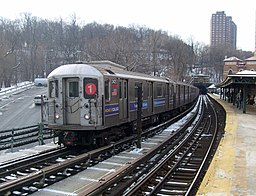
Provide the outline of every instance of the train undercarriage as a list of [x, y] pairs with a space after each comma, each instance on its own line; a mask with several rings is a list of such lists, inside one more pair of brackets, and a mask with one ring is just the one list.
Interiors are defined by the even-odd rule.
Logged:
[[[125, 137], [136, 133], [137, 127], [137, 121], [131, 121], [133, 122], [126, 123], [119, 126], [108, 128], [104, 130], [72, 130], [74, 131], [68, 130], [54, 130], [55, 137], [58, 137], [58, 144], [66, 146], [83, 146], [89, 149], [91, 149], [102, 146], [106, 145], [119, 140]], [[143, 129], [166, 121], [171, 118], [175, 116], [179, 113], [185, 110], [191, 106], [191, 104], [189, 104], [179, 108], [160, 114], [145, 118], [142, 119], [142, 127]]]

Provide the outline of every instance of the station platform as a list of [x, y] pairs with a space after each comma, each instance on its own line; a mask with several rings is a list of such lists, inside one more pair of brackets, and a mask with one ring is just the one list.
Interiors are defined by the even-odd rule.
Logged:
[[205, 196], [209, 195], [213, 196], [232, 195], [237, 196], [252, 195], [256, 195], [256, 124], [256, 105], [247, 105], [246, 113], [244, 113], [231, 103], [220, 99], [219, 96], [210, 95], [223, 106], [226, 111], [226, 124], [224, 137], [223, 137], [216, 153], [200, 187], [196, 195]]

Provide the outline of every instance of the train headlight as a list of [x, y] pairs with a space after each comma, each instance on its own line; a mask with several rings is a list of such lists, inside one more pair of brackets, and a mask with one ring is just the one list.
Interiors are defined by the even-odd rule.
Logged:
[[60, 117], [60, 116], [57, 112], [55, 115], [56, 120], [57, 119], [61, 118]]
[[90, 119], [90, 114], [85, 114], [84, 117], [87, 121], [88, 120]]

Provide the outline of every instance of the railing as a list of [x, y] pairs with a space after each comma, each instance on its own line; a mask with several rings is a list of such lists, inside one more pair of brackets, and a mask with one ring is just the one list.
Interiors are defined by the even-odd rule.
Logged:
[[5, 96], [12, 93], [18, 93], [27, 89], [28, 88], [29, 88], [35, 84], [32, 82], [24, 82], [24, 83], [10, 87], [0, 90], [0, 97], [3, 96]]
[[8, 130], [4, 130], [0, 132], [0, 150], [9, 149], [11, 148], [12, 153], [13, 152], [13, 148], [16, 147], [31, 143], [37, 142], [38, 141], [40, 146], [44, 144], [44, 140], [47, 139], [53, 138], [53, 134], [51, 130], [49, 130], [47, 126], [41, 123], [37, 124], [39, 125], [35, 125], [21, 128], [12, 129]]

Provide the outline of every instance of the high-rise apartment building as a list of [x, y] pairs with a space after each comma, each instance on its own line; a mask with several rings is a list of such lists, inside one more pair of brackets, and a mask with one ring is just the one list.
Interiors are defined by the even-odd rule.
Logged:
[[211, 23], [211, 41], [210, 46], [215, 48], [218, 47], [223, 47], [221, 46], [229, 47], [235, 49], [236, 49], [236, 43], [237, 29], [236, 24], [232, 21], [232, 17], [230, 16], [226, 16], [225, 12], [223, 11], [219, 11], [221, 12], [217, 12], [214, 14], [212, 14]]

